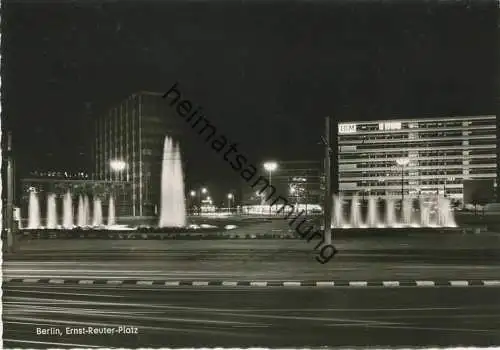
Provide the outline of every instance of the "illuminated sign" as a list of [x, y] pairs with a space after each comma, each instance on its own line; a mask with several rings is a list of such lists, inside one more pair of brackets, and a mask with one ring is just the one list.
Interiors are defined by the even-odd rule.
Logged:
[[403, 129], [402, 128], [401, 122], [381, 122], [383, 123], [379, 123], [379, 130], [384, 131], [399, 130]]
[[356, 133], [356, 124], [339, 124], [338, 127], [338, 133], [341, 134], [345, 134]]

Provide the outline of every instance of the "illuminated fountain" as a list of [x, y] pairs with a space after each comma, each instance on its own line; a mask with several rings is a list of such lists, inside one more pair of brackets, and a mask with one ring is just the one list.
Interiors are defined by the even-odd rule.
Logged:
[[381, 225], [379, 221], [379, 215], [377, 206], [376, 199], [375, 197], [370, 197], [368, 200], [368, 210], [366, 223], [368, 227], [378, 227]]
[[414, 213], [414, 200], [410, 197], [402, 201], [402, 207], [398, 216], [397, 214], [394, 199], [389, 198], [385, 199], [385, 220], [379, 219], [380, 209], [375, 198], [369, 197], [367, 203], [367, 213], [363, 218], [361, 207], [361, 203], [358, 196], [354, 196], [351, 200], [349, 213], [348, 217], [344, 215], [344, 203], [342, 197], [334, 196], [333, 201], [332, 224], [332, 228], [391, 228], [414, 227], [457, 227], [451, 207], [448, 199], [441, 197], [437, 197], [427, 198], [427, 203], [422, 197], [418, 201], [419, 214]]
[[[163, 156], [161, 172], [161, 194], [158, 217], [158, 224], [154, 226], [117, 224], [115, 201], [114, 196], [109, 196], [109, 203], [106, 214], [103, 210], [103, 200], [96, 197], [90, 200], [87, 194], [80, 194], [73, 200], [72, 193], [68, 190], [62, 200], [62, 217], [58, 226], [57, 208], [55, 195], [50, 194], [47, 200], [47, 229], [53, 229], [57, 228], [67, 230], [78, 228], [101, 230], [127, 231], [132, 230], [148, 230], [152, 232], [156, 229], [160, 232], [188, 232], [192, 230], [196, 231], [200, 230], [218, 232], [219, 227], [211, 225], [187, 225], [187, 220], [184, 187], [184, 178], [181, 159], [181, 153], [179, 145], [173, 141], [170, 137], [166, 137], [164, 141]], [[42, 228], [38, 195], [34, 192], [30, 192], [29, 205], [28, 229], [35, 229]], [[118, 163], [117, 171], [123, 170], [127, 165], [123, 160], [115, 160], [111, 162]]]
[[91, 222], [90, 208], [89, 199], [88, 195], [85, 195], [83, 200], [83, 204], [84, 224], [85, 226], [89, 226]]
[[85, 216], [84, 201], [82, 196], [80, 195], [78, 198], [77, 217], [77, 226], [79, 227], [83, 227], [86, 225], [85, 220]]
[[38, 197], [37, 193], [35, 191], [31, 191], [29, 195], [28, 214], [28, 229], [36, 229], [41, 227], [40, 217], [41, 217], [40, 213], [40, 209]]
[[184, 183], [181, 159], [179, 147], [175, 145], [172, 139], [167, 136], [164, 141], [164, 145], [161, 180], [161, 199], [160, 208], [159, 227], [184, 227], [186, 224], [186, 211], [184, 193]]
[[68, 191], [65, 195], [63, 201], [63, 222], [62, 226], [67, 229], [71, 229], [74, 227], [73, 210], [73, 205], [71, 193]]
[[46, 228], [49, 229], [53, 229], [57, 227], [57, 212], [56, 199], [56, 195], [54, 194], [49, 194], [47, 197], [47, 215]]
[[116, 225], [115, 206], [113, 196], [110, 196], [109, 198], [108, 213], [108, 218], [107, 225], [111, 227], [112, 226]]
[[92, 226], [97, 227], [102, 226], [103, 224], [102, 211], [102, 203], [100, 199], [100, 198], [95, 197], [93, 203], [93, 219]]

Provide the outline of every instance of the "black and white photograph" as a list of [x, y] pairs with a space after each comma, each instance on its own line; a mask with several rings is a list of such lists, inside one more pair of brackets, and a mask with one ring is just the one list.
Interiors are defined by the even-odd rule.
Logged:
[[496, 0], [408, 0], [4, 0], [1, 4], [1, 41], [2, 348], [40, 349], [55, 348], [427, 348], [500, 346], [500, 11]]

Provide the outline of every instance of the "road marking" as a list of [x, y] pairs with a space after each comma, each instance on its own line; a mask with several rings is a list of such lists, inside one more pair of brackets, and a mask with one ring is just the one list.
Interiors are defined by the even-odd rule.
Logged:
[[224, 286], [237, 286], [238, 282], [228, 281], [223, 281], [222, 284]]
[[136, 284], [139, 285], [152, 285], [153, 283], [153, 281], [137, 281]]
[[209, 284], [209, 282], [207, 281], [193, 281], [192, 284], [194, 286], [208, 286]]
[[486, 281], [482, 281], [485, 286], [500, 286], [500, 280], [484, 280]]
[[321, 287], [326, 286], [324, 287], [329, 286], [335, 286], [335, 283], [332, 281], [318, 281], [317, 283], [316, 281], [316, 286]]
[[64, 280], [62, 279], [51, 279], [50, 278], [49, 283], [54, 284], [64, 284]]
[[461, 281], [450, 281], [450, 285], [452, 286], [456, 286], [461, 287], [470, 285], [468, 281], [463, 281], [463, 280]]
[[180, 282], [178, 281], [167, 281], [163, 284], [166, 286], [179, 286], [180, 284]]
[[81, 280], [77, 283], [82, 284], [94, 284], [94, 280]]
[[222, 281], [218, 280], [204, 281], [169, 281], [137, 280], [133, 279], [129, 280], [99, 279], [82, 279], [70, 278], [66, 279], [50, 278], [10, 278], [3, 281], [5, 283], [9, 282], [28, 283], [70, 284], [89, 285], [108, 284], [106, 285], [118, 285], [127, 284], [148, 286], [162, 284], [165, 286], [222, 286], [241, 286], [264, 287], [282, 286], [285, 287], [306, 287], [310, 286], [323, 287], [391, 287], [409, 286], [426, 287], [446, 286], [453, 287], [483, 286], [500, 287], [500, 280], [483, 280], [479, 281], [473, 280], [442, 280], [437, 281], [427, 280], [383, 281], [378, 280], [364, 281], [308, 281], [304, 282], [296, 281], [278, 281], [274, 280], [268, 281]]
[[350, 281], [349, 284], [349, 286], [354, 287], [364, 287], [368, 286], [368, 282], [364, 281]]
[[297, 286], [301, 286], [301, 283], [296, 281], [289, 281], [287, 282], [283, 282], [283, 286], [287, 287], [291, 286], [289, 287]]
[[383, 281], [383, 286], [386, 287], [396, 287], [400, 286], [400, 285], [399, 281]]
[[123, 281], [121, 280], [109, 280], [105, 283], [110, 284], [115, 284], [113, 285], [119, 284], [123, 284]]
[[23, 279], [23, 283], [36, 283], [40, 281], [40, 279], [30, 278], [26, 278], [28, 279]]
[[252, 281], [254, 282], [250, 282], [250, 286], [265, 287], [266, 287], [268, 283], [266, 282], [256, 281]]
[[416, 285], [420, 287], [424, 287], [435, 286], [435, 282], [433, 281], [416, 281]]

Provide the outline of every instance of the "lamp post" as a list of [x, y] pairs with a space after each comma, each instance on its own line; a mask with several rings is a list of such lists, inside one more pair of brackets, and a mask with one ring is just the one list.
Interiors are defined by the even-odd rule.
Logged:
[[269, 183], [271, 186], [272, 182], [272, 172], [276, 170], [278, 166], [278, 164], [277, 163], [273, 161], [268, 161], [270, 162], [265, 162], [263, 165], [264, 169], [269, 173]]
[[402, 201], [404, 201], [404, 174], [405, 168], [409, 163], [409, 159], [407, 158], [399, 158], [401, 159], [397, 159], [396, 162], [401, 168], [401, 191]]
[[191, 208], [193, 215], [194, 213], [194, 199], [196, 196], [196, 191], [192, 190], [190, 191], [191, 203]]
[[[269, 176], [269, 184], [271, 187], [272, 183], [272, 172], [276, 170], [278, 168], [278, 164], [274, 161], [268, 161], [263, 164], [264, 169], [268, 172]], [[269, 213], [271, 213], [271, 205], [269, 205]]]
[[230, 214], [231, 210], [231, 201], [234, 197], [235, 196], [231, 193], [229, 193], [228, 195], [227, 193], [228, 205], [228, 211]]
[[190, 195], [191, 197], [195, 197], [198, 196], [198, 202], [199, 206], [198, 211], [199, 211], [199, 215], [201, 215], [201, 208], [202, 202], [201, 195], [203, 194], [207, 194], [208, 192], [207, 188], [203, 187], [198, 190], [192, 190], [190, 191]]

